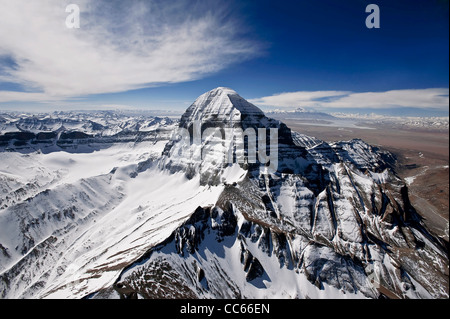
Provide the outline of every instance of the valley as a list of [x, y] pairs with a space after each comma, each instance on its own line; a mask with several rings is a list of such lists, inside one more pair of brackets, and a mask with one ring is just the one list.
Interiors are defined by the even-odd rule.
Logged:
[[[429, 155], [443, 147], [438, 141], [423, 140], [429, 149], [397, 152], [398, 144], [382, 145], [383, 139], [392, 140], [387, 133], [378, 135], [376, 127], [369, 130], [348, 125], [342, 128], [284, 123], [269, 117], [231, 89], [220, 87], [199, 96], [178, 120], [148, 116], [133, 116], [111, 112], [43, 114], [38, 115], [2, 114], [0, 125], [3, 129], [0, 157], [0, 297], [5, 299], [24, 298], [234, 298], [414, 298], [448, 298], [448, 251], [439, 203], [428, 200], [438, 186], [430, 180], [445, 168], [445, 159]], [[247, 150], [236, 146], [229, 134], [239, 137], [244, 132], [276, 132], [277, 139], [266, 143], [248, 143]], [[267, 169], [267, 154], [278, 156], [273, 172]], [[429, 192], [414, 190], [415, 183], [429, 183]], [[226, 162], [224, 150], [234, 150], [236, 161]], [[263, 155], [248, 161], [250, 146]], [[406, 132], [398, 131], [398, 141], [408, 138]], [[239, 152], [244, 153], [244, 161], [238, 161]], [[198, 141], [189, 137], [202, 136]]]

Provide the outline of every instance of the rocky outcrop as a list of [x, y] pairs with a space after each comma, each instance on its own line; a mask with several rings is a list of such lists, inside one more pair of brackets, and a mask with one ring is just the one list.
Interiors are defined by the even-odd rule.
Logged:
[[[276, 174], [261, 174], [258, 162], [253, 165], [239, 165], [248, 173], [232, 185], [227, 184], [214, 207], [198, 208], [186, 222], [174, 232], [170, 240], [152, 250], [146, 260], [130, 266], [118, 281], [133, 287], [138, 294], [146, 294], [136, 282], [136, 269], [143, 271], [143, 265], [160, 260], [170, 263], [178, 278], [184, 278], [186, 285], [196, 287], [189, 291], [199, 297], [248, 297], [259, 296], [253, 288], [263, 289], [263, 297], [282, 293], [294, 297], [318, 296], [314, 290], [372, 298], [442, 298], [448, 296], [448, 257], [445, 245], [429, 233], [409, 201], [406, 187], [394, 172], [395, 157], [358, 139], [331, 144], [290, 131], [284, 124], [265, 117], [262, 112], [229, 89], [219, 88], [202, 95], [186, 112], [179, 123], [181, 127], [192, 131], [196, 120], [206, 127], [233, 128], [279, 128], [279, 164]], [[182, 145], [174, 138], [165, 148], [161, 168], [173, 171], [183, 171], [190, 178], [198, 174], [209, 174], [204, 183], [218, 184], [227, 164], [209, 165], [203, 162], [187, 161], [173, 156]], [[192, 143], [187, 147], [207, 147], [208, 136], [199, 144]], [[208, 284], [203, 286], [198, 283], [199, 276]], [[196, 268], [187, 266], [195, 260]], [[209, 167], [207, 171], [202, 170], [203, 166]]]
[[[4, 223], [22, 231], [15, 245], [2, 240], [0, 254], [6, 270], [0, 275], [0, 284], [5, 296], [52, 296], [56, 294], [86, 296], [93, 298], [337, 298], [448, 298], [448, 247], [428, 232], [418, 212], [411, 204], [405, 184], [394, 172], [394, 156], [357, 139], [335, 143], [329, 143], [292, 132], [281, 122], [268, 118], [257, 108], [229, 89], [218, 88], [200, 96], [181, 118], [180, 124], [158, 160], [147, 159], [136, 165], [116, 168], [104, 176], [82, 181], [75, 186], [65, 185], [33, 195], [29, 202], [9, 207], [3, 217]], [[257, 156], [255, 161], [249, 160], [248, 141], [231, 148], [234, 160], [242, 152], [248, 160], [228, 162], [222, 160], [232, 142], [225, 138], [227, 130], [237, 134], [248, 129], [258, 132], [262, 128], [268, 141], [273, 128], [277, 133], [278, 157], [275, 171], [267, 171], [267, 162]], [[72, 270], [78, 276], [74, 280], [70, 270], [73, 257], [83, 262]], [[257, 147], [268, 155], [271, 150], [268, 142]], [[5, 188], [9, 195], [21, 185]], [[2, 205], [14, 204], [14, 198], [9, 198]], [[103, 218], [94, 227], [96, 215]], [[197, 156], [208, 150], [206, 158]], [[70, 254], [63, 254], [68, 247], [72, 250]], [[50, 209], [56, 202], [59, 209]], [[32, 193], [31, 186], [24, 191]], [[62, 262], [60, 255], [68, 257]]]

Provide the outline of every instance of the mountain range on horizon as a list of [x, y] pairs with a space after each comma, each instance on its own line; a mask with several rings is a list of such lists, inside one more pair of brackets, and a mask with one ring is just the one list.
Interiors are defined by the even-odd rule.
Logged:
[[[21, 121], [21, 135], [12, 130], [0, 135], [0, 147], [4, 166], [0, 172], [0, 298], [343, 298], [448, 298], [448, 242], [429, 231], [418, 209], [410, 203], [407, 184], [395, 173], [395, 155], [357, 139], [330, 143], [293, 131], [281, 121], [270, 117], [230, 88], [219, 87], [203, 94], [188, 108], [178, 121], [166, 118], [99, 118], [95, 120], [88, 114], [82, 119], [65, 118], [62, 130], [57, 119], [52, 122], [37, 120]], [[268, 161], [249, 161], [250, 135], [242, 144], [247, 161], [230, 163], [224, 160], [228, 150], [238, 151], [237, 141], [226, 139], [226, 131], [235, 137], [244, 132], [264, 132], [268, 142], [270, 129], [277, 131], [277, 163], [275, 172], [267, 173]], [[258, 152], [271, 153], [273, 144], [255, 144]], [[200, 123], [199, 140], [195, 142], [196, 123]], [[207, 157], [191, 156], [185, 154], [201, 154], [209, 150]], [[188, 132], [192, 139], [183, 138], [181, 132]]]
[[279, 109], [267, 111], [265, 112], [267, 116], [274, 118], [282, 119], [286, 118], [304, 120], [334, 120], [339, 119], [334, 116], [330, 114], [325, 112], [321, 112], [314, 109], [310, 109], [299, 107], [301, 108], [296, 108], [292, 110], [287, 110]]

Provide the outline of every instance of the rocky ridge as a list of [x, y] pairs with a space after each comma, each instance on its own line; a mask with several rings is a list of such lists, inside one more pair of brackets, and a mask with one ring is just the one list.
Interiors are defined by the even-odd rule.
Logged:
[[[199, 207], [183, 225], [176, 229], [166, 241], [148, 251], [143, 257], [123, 271], [113, 288], [123, 297], [149, 297], [245, 298], [278, 296], [304, 298], [350, 296], [373, 298], [448, 298], [448, 253], [442, 240], [431, 235], [422, 223], [420, 215], [409, 202], [407, 185], [393, 171], [394, 156], [358, 140], [330, 144], [292, 132], [281, 122], [267, 118], [253, 106], [228, 89], [218, 88], [201, 96], [186, 112], [181, 119], [180, 127], [191, 128], [194, 119], [223, 128], [229, 125], [243, 128], [278, 127], [280, 140], [280, 162], [276, 174], [262, 174], [258, 166], [239, 164], [244, 173], [232, 184], [225, 183], [225, 187], [217, 202], [212, 207]], [[167, 144], [161, 161], [163, 169], [187, 171], [188, 165], [171, 161], [171, 153], [178, 148], [177, 139]], [[217, 161], [213, 175], [220, 178], [205, 179], [204, 183], [218, 184], [227, 165]], [[200, 163], [189, 163], [195, 166], [186, 176], [202, 175]], [[172, 286], [183, 287], [176, 293], [170, 293]], [[157, 266], [162, 264], [168, 267], [163, 273]], [[206, 143], [190, 147], [207, 147]]]

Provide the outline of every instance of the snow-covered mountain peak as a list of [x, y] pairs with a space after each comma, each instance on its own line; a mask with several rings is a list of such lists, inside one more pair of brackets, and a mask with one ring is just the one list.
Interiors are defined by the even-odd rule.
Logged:
[[[284, 123], [270, 118], [231, 89], [217, 88], [202, 95], [188, 108], [168, 142], [164, 145], [170, 122], [150, 119], [144, 122], [105, 113], [99, 121], [92, 115], [81, 123], [70, 116], [57, 140], [68, 144], [97, 143], [107, 144], [105, 138], [91, 136], [81, 130], [103, 131], [114, 123], [121, 131], [110, 135], [112, 147], [98, 147], [99, 151], [90, 153], [43, 152], [36, 153], [0, 152], [0, 252], [0, 298], [138, 298], [412, 298], [448, 298], [448, 244], [430, 233], [409, 200], [407, 185], [394, 174], [391, 155], [358, 140], [328, 143], [290, 130]], [[9, 146], [26, 138], [36, 143], [47, 129], [58, 129], [60, 123], [23, 121], [23, 131], [0, 135], [0, 141]], [[261, 167], [277, 162], [275, 173], [261, 173]], [[251, 152], [249, 145], [257, 146], [265, 158]], [[8, 116], [3, 116], [4, 127], [10, 129]], [[244, 155], [245, 161], [239, 162], [239, 155]], [[235, 156], [229, 159], [230, 149]]]
[[182, 116], [180, 126], [186, 127], [187, 124], [200, 119], [203, 122], [209, 121], [222, 122], [229, 124], [239, 121], [248, 116], [264, 117], [264, 113], [257, 107], [244, 99], [232, 89], [221, 87], [219, 87], [199, 96], [195, 101], [186, 111]]
[[[221, 183], [224, 170], [231, 165], [237, 164], [246, 171], [258, 173], [257, 171], [275, 173], [279, 169], [283, 170], [287, 166], [293, 166], [290, 171], [296, 171], [302, 166], [304, 147], [294, 144], [291, 131], [287, 126], [278, 120], [266, 117], [263, 111], [240, 96], [231, 89], [219, 87], [203, 94], [188, 108], [181, 118], [178, 131], [175, 131], [170, 142], [166, 145], [161, 161], [160, 166], [173, 172], [184, 171], [189, 179], [200, 173], [202, 183], [213, 185]], [[288, 162], [278, 164], [281, 158]]]
[[236, 94], [238, 93], [234, 90], [228, 87], [218, 87], [214, 89], [209, 92], [222, 92], [228, 94]]

